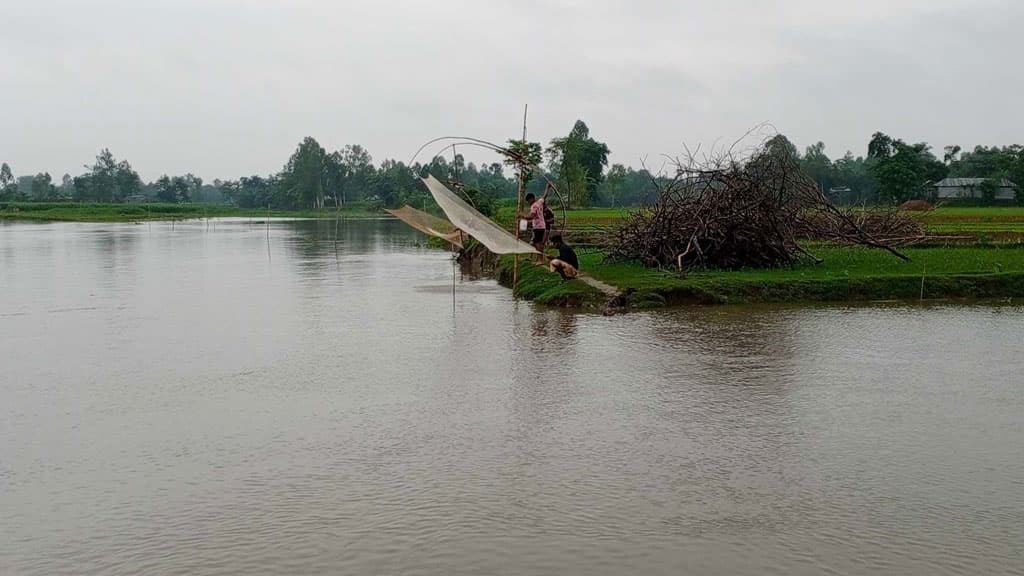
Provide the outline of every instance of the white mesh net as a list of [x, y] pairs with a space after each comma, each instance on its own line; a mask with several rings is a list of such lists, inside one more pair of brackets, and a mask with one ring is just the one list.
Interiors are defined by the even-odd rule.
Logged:
[[538, 253], [533, 247], [525, 242], [518, 240], [509, 232], [503, 229], [476, 210], [437, 180], [428, 174], [426, 178], [421, 178], [437, 203], [456, 227], [477, 240], [495, 254], [533, 254]]
[[397, 209], [387, 209], [386, 211], [410, 226], [426, 234], [445, 240], [459, 248], [463, 248], [462, 235], [451, 222], [408, 206]]

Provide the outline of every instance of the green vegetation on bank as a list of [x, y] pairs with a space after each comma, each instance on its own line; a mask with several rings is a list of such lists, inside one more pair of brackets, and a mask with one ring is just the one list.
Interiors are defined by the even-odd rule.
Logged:
[[[570, 307], [582, 307], [600, 303], [604, 295], [596, 289], [580, 281], [563, 282], [558, 275], [550, 272], [544, 267], [537, 266], [532, 258], [520, 257], [519, 276], [514, 292], [516, 297], [547, 305]], [[500, 258], [497, 271], [499, 282], [507, 286], [512, 286], [513, 282], [514, 256], [505, 256]]]
[[[646, 268], [633, 262], [607, 262], [599, 251], [581, 254], [581, 267], [588, 274], [621, 290], [631, 308], [645, 308], [684, 303], [720, 304], [725, 303], [835, 301], [971, 298], [1024, 298], [1024, 247], [1008, 246], [911, 248], [905, 251], [913, 261], [903, 262], [884, 252], [865, 248], [818, 247], [813, 251], [826, 261], [819, 265], [809, 263], [793, 267], [731, 271], [700, 271], [682, 277], [677, 272]], [[599, 306], [605, 297], [581, 281], [562, 282], [557, 276], [531, 264], [521, 262], [517, 295], [547, 304]], [[510, 285], [512, 258], [504, 257], [501, 263], [501, 281]]]
[[[811, 251], [825, 260], [820, 266], [809, 262], [795, 267], [730, 271], [698, 271], [683, 277], [673, 270], [650, 269], [634, 262], [606, 262], [603, 252], [583, 249], [580, 256], [584, 272], [623, 291], [630, 308], [656, 307], [676, 303], [717, 303], [921, 299], [966, 298], [1024, 298], [1024, 207], [942, 207], [928, 212], [914, 213], [931, 233], [966, 237], [957, 244], [911, 248], [904, 250], [913, 259], [906, 263], [880, 250], [814, 245]], [[606, 297], [581, 281], [561, 282], [558, 277], [532, 265], [522, 264], [517, 296], [547, 304], [602, 306]], [[565, 229], [571, 243], [584, 245], [600, 239], [603, 231], [609, 230], [628, 215], [629, 209], [596, 208], [567, 211]], [[501, 281], [511, 286], [511, 257], [501, 260]], [[514, 212], [505, 208], [498, 211], [498, 219], [510, 226]]]
[[0, 202], [0, 219], [36, 220], [41, 221], [122, 222], [149, 220], [172, 220], [233, 217], [283, 217], [306, 218], [363, 217], [379, 217], [385, 215], [381, 211], [371, 209], [363, 205], [350, 205], [339, 211], [333, 208], [318, 210], [272, 210], [208, 204], [114, 204], [108, 203], [34, 202]]
[[[1015, 206], [995, 207], [977, 207], [943, 206], [931, 211], [910, 213], [921, 222], [929, 232], [944, 235], [962, 234], [980, 239], [989, 236], [998, 241], [1024, 241], [1024, 207]], [[592, 233], [610, 229], [624, 220], [633, 211], [640, 208], [590, 208], [569, 210], [565, 212], [564, 230], [578, 243], [589, 243]], [[515, 208], [503, 207], [496, 212], [495, 220], [504, 227], [512, 228]], [[563, 213], [557, 212], [560, 227]]]

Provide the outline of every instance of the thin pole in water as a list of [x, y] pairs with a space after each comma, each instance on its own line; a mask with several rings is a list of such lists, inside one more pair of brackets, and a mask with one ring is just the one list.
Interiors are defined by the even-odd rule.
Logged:
[[926, 272], [926, 263], [923, 268], [920, 290], [920, 298], [919, 296], [920, 301], [923, 301], [925, 280]]
[[[519, 220], [522, 209], [524, 186], [525, 159], [520, 159], [519, 168], [517, 192], [517, 204], [516, 213], [513, 222], [514, 232], [517, 242], [520, 238], [519, 231]], [[522, 142], [522, 150], [525, 154], [526, 149], [528, 104], [524, 104], [524, 108]], [[513, 281], [513, 293], [515, 292], [518, 282], [518, 274], [519, 256], [517, 252], [514, 256]]]
[[452, 287], [452, 293], [453, 315], [454, 315], [456, 311], [456, 275], [457, 261], [454, 256], [452, 259], [452, 276], [453, 280]]

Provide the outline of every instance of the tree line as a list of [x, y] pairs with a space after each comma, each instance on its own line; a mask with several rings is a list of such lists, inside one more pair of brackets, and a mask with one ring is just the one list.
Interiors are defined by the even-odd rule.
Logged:
[[877, 131], [868, 142], [867, 155], [855, 157], [849, 152], [839, 159], [832, 160], [826, 155], [824, 143], [820, 142], [806, 148], [804, 154], [798, 155], [802, 169], [809, 176], [839, 204], [897, 204], [914, 199], [933, 199], [933, 185], [946, 178], [982, 178], [980, 203], [992, 203], [995, 199], [995, 191], [1003, 180], [1011, 181], [1015, 188], [1017, 203], [1024, 203], [1024, 146], [978, 146], [968, 152], [957, 145], [945, 147], [941, 159], [933, 153], [931, 146], [925, 142], [909, 143]]
[[[0, 200], [26, 200], [112, 202], [149, 201], [230, 203], [244, 208], [303, 209], [340, 209], [354, 204], [371, 209], [407, 204], [421, 208], [430, 204], [429, 195], [417, 180], [417, 175], [428, 172], [448, 183], [485, 214], [491, 214], [499, 201], [516, 196], [518, 167], [512, 160], [476, 165], [457, 153], [410, 165], [389, 158], [376, 165], [370, 153], [358, 144], [327, 152], [312, 136], [302, 140], [279, 172], [208, 183], [191, 174], [161, 177], [145, 184], [127, 160], [119, 160], [105, 148], [79, 176], [64, 175], [59, 184], [47, 173], [15, 178], [6, 162], [0, 165]], [[877, 131], [869, 140], [865, 157], [848, 152], [834, 160], [827, 155], [822, 141], [807, 147], [802, 154], [782, 134], [774, 138], [798, 160], [803, 171], [839, 204], [890, 204], [930, 196], [932, 184], [946, 177], [986, 178], [981, 200], [993, 200], [996, 184], [1009, 179], [1016, 187], [1018, 200], [1024, 203], [1024, 146], [979, 146], [970, 151], [947, 145], [940, 159], [927, 143], [909, 143]], [[570, 207], [643, 205], [655, 201], [663, 175], [618, 164], [608, 167], [609, 146], [591, 136], [589, 127], [579, 119], [566, 136], [552, 139], [545, 148], [538, 142], [508, 141], [506, 146], [539, 168], [561, 191], [560, 199]], [[527, 192], [542, 193], [546, 182], [530, 167], [523, 174]]]

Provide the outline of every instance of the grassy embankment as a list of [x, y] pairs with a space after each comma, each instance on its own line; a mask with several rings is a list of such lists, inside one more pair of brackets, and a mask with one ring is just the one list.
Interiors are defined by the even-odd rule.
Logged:
[[[283, 210], [247, 209], [230, 206], [207, 204], [126, 204], [49, 202], [2, 202], [0, 206], [0, 219], [36, 220], [41, 221], [122, 222], [149, 220], [178, 220], [223, 217], [263, 217], [334, 218], [340, 213], [333, 208], [321, 210]], [[371, 217], [384, 216], [382, 212], [371, 211], [361, 207], [349, 207], [340, 212], [343, 217]]]
[[[729, 271], [701, 271], [682, 277], [675, 272], [650, 269], [633, 262], [612, 263], [604, 261], [604, 254], [597, 250], [580, 252], [581, 267], [590, 275], [625, 292], [630, 307], [645, 308], [684, 303], [721, 303], [973, 298], [1024, 298], [1024, 208], [946, 208], [920, 215], [927, 228], [936, 233], [972, 236], [973, 242], [905, 249], [912, 262], [903, 262], [884, 252], [863, 248], [814, 247], [813, 252], [825, 260], [820, 266], [809, 263], [791, 267]], [[558, 277], [532, 265], [521, 263], [517, 295], [546, 304], [599, 306], [606, 297], [580, 281], [562, 282]], [[566, 227], [568, 237], [586, 237], [594, 227], [614, 226], [617, 211], [600, 210], [570, 211]], [[503, 258], [500, 267], [502, 280], [510, 285], [512, 258]]]

